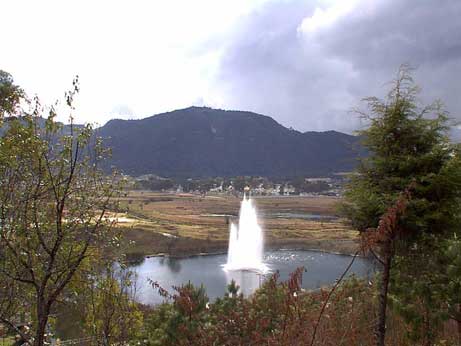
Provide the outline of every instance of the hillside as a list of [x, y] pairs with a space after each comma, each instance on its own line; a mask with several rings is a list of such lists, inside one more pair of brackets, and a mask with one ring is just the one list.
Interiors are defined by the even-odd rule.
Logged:
[[270, 117], [244, 111], [227, 111], [201, 107], [191, 107], [185, 109], [161, 114], [138, 120], [112, 120], [98, 130], [98, 135], [104, 137], [108, 146], [112, 147], [112, 158], [110, 163], [125, 173], [133, 175], [152, 173], [164, 176], [180, 176], [184, 177], [254, 175], [275, 176], [317, 175], [353, 169], [357, 155], [357, 137], [333, 131], [303, 133], [285, 128]]

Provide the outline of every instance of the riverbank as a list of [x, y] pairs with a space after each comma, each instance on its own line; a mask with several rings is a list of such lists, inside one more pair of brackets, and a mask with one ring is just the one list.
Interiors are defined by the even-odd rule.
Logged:
[[[148, 257], [156, 256], [185, 257], [197, 255], [212, 254], [220, 254], [227, 253], [228, 241], [220, 241], [210, 242], [192, 238], [177, 238], [174, 243], [169, 242], [169, 239], [165, 239], [161, 235], [153, 234], [137, 229], [126, 230], [124, 238], [131, 245], [125, 245], [125, 252], [129, 258]], [[358, 245], [357, 240], [336, 240], [332, 239], [314, 240], [298, 239], [294, 240], [278, 239], [270, 242], [265, 246], [265, 250], [281, 250], [285, 249], [322, 251], [332, 253], [351, 255], [356, 252]]]

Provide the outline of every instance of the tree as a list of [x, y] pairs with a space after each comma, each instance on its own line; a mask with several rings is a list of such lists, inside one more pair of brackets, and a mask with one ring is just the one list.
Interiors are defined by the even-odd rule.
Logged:
[[103, 272], [99, 274], [97, 269], [92, 270], [92, 280], [89, 280], [84, 297], [90, 301], [83, 303], [86, 308], [85, 315], [85, 328], [89, 334], [94, 336], [97, 345], [106, 346], [117, 344], [122, 344], [133, 340], [140, 335], [143, 318], [142, 314], [134, 300], [136, 292], [133, 273], [109, 261], [105, 267]]
[[373, 251], [375, 247], [379, 247], [380, 253], [378, 257], [375, 253], [375, 256], [382, 265], [382, 272], [378, 300], [378, 319], [376, 325], [377, 346], [385, 346], [386, 321], [390, 278], [392, 268], [395, 255], [395, 248], [398, 238], [402, 236], [405, 230], [401, 226], [401, 218], [405, 215], [410, 196], [409, 189], [402, 194], [395, 204], [389, 208], [387, 212], [381, 217], [379, 224], [376, 229], [369, 228], [362, 236], [362, 249], [364, 252]]
[[166, 298], [172, 299], [172, 303], [165, 302], [156, 308], [156, 309], [146, 320], [146, 338], [148, 341], [148, 345], [163, 345], [167, 346], [180, 345], [194, 345], [199, 335], [200, 328], [206, 321], [208, 317], [206, 313], [209, 300], [203, 285], [196, 287], [190, 282], [184, 285], [177, 287], [173, 287], [176, 294], [170, 295], [155, 282], [151, 282], [154, 288], [159, 289], [159, 293]]
[[20, 101], [24, 99], [24, 92], [19, 86], [15, 85], [12, 76], [8, 73], [4, 71], [0, 70], [0, 119], [2, 119], [8, 115], [14, 115], [17, 111], [20, 105]]
[[[11, 306], [4, 306], [0, 305], [0, 322], [17, 331], [18, 313], [10, 307], [24, 305], [28, 316], [33, 322], [33, 340], [29, 338], [28, 343], [40, 346], [44, 344], [48, 320], [55, 305], [85, 263], [93, 259], [107, 247], [111, 240], [111, 221], [106, 214], [117, 194], [114, 178], [104, 176], [99, 169], [99, 163], [105, 154], [100, 142], [92, 143], [93, 135], [91, 126], [75, 127], [72, 122], [65, 128], [55, 121], [56, 112], [51, 107], [46, 120], [39, 116], [44, 112], [37, 99], [32, 113], [10, 121], [0, 141], [0, 281], [3, 285], [1, 301], [11, 299]], [[72, 113], [72, 100], [78, 91], [78, 81], [74, 80], [74, 90], [66, 94], [66, 103]], [[0, 102], [15, 105], [16, 99], [6, 98]], [[11, 288], [12, 292], [5, 292], [6, 287]], [[4, 107], [8, 111], [12, 108]]]
[[[397, 219], [391, 226], [391, 237], [384, 242], [376, 243], [381, 250], [381, 261], [385, 266], [382, 283], [387, 288], [390, 279], [390, 289], [398, 295], [398, 285], [404, 281], [403, 276], [411, 282], [421, 282], [423, 286], [428, 286], [424, 279], [432, 274], [425, 269], [438, 267], [438, 242], [458, 232], [460, 212], [461, 182], [460, 170], [461, 164], [459, 147], [450, 144], [447, 134], [449, 117], [439, 102], [423, 107], [419, 106], [417, 99], [419, 90], [412, 80], [410, 68], [402, 65], [386, 99], [382, 100], [375, 97], [365, 99], [369, 109], [359, 112], [369, 123], [369, 127], [358, 133], [362, 136], [364, 145], [369, 151], [369, 156], [362, 160], [356, 174], [351, 179], [342, 209], [353, 225], [365, 235], [369, 235], [367, 231], [378, 232], [380, 219], [392, 215]], [[406, 199], [403, 213], [388, 208], [393, 206], [397, 208], [403, 192], [409, 189], [411, 197]], [[384, 322], [382, 317], [377, 327], [378, 345], [384, 345]], [[432, 299], [430, 290], [425, 290], [427, 302]], [[399, 274], [400, 280], [392, 280]], [[397, 259], [393, 266], [392, 258]], [[418, 263], [426, 263], [414, 267]]]
[[457, 238], [447, 241], [445, 250], [443, 253], [445, 254], [447, 261], [446, 271], [444, 271], [444, 278], [445, 276], [444, 284], [447, 290], [445, 291], [449, 317], [457, 323], [458, 335], [458, 343], [461, 344], [461, 240]]

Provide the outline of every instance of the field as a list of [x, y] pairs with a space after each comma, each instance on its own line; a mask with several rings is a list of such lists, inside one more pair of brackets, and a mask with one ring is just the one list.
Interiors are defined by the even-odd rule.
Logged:
[[[180, 256], [202, 253], [222, 252], [227, 250], [229, 223], [238, 221], [240, 198], [227, 195], [211, 195], [203, 196], [188, 194], [165, 194], [142, 191], [130, 191], [121, 201], [121, 208], [127, 212], [118, 215], [118, 226], [122, 229], [125, 251], [132, 256], [165, 253]], [[304, 248], [346, 253], [352, 253], [357, 246], [358, 233], [347, 226], [342, 220], [335, 217], [335, 206], [339, 199], [331, 197], [254, 197], [267, 248]]]
[[13, 345], [15, 341], [13, 337], [9, 336], [4, 336], [0, 337], [0, 346], [9, 346]]

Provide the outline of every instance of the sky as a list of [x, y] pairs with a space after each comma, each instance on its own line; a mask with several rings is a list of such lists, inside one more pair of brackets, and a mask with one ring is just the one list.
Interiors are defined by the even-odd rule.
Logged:
[[[78, 123], [90, 122], [102, 125], [112, 118], [135, 119], [194, 105], [234, 110], [247, 110], [271, 116], [281, 124], [302, 131], [334, 130], [351, 133], [365, 125], [351, 110], [361, 106], [363, 98], [369, 96], [384, 97], [401, 63], [407, 63], [415, 67], [414, 79], [422, 89], [420, 97], [423, 105], [440, 98], [453, 118], [461, 121], [461, 0], [165, 0], [99, 1], [35, 0], [0, 0], [0, 68], [12, 74], [15, 81], [31, 96], [37, 94], [47, 105], [63, 97], [64, 91], [70, 88], [75, 75], [79, 76], [80, 90], [74, 115]], [[65, 121], [68, 115], [63, 111], [59, 119]]]

